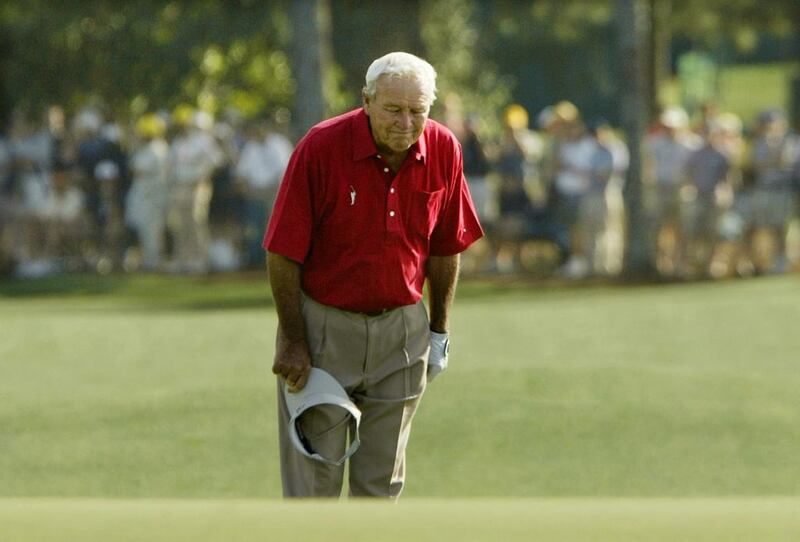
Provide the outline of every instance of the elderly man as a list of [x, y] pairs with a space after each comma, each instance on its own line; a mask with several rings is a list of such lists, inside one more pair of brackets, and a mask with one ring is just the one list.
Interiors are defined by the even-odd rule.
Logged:
[[[483, 235], [463, 174], [460, 145], [448, 129], [427, 117], [435, 97], [436, 71], [425, 60], [398, 51], [375, 60], [366, 72], [363, 107], [314, 126], [297, 145], [286, 171], [264, 241], [279, 322], [273, 371], [291, 392], [303, 389], [312, 366], [325, 370], [338, 381], [361, 412], [360, 448], [349, 460], [349, 485], [351, 496], [398, 497], [404, 485], [405, 453], [411, 422], [427, 382], [446, 367], [449, 313], [456, 286], [460, 253]], [[288, 414], [284, 396], [279, 392], [281, 471], [285, 497], [339, 497], [345, 468], [309, 459], [295, 450], [287, 437]], [[314, 450], [340, 457], [347, 445], [348, 415], [336, 406], [324, 405], [306, 412], [298, 423]], [[423, 303], [423, 285], [428, 281], [430, 314]]]

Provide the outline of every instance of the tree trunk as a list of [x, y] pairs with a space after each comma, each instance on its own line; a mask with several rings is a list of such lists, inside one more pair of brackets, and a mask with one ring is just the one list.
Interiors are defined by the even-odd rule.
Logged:
[[627, 220], [627, 240], [625, 253], [624, 276], [633, 279], [647, 278], [652, 272], [649, 255], [649, 226], [643, 205], [642, 188], [642, 165], [640, 145], [650, 119], [650, 105], [652, 101], [648, 73], [652, 73], [652, 67], [648, 65], [651, 26], [650, 7], [648, 0], [616, 0], [615, 11], [618, 40], [618, 56], [622, 59], [619, 80], [620, 103], [622, 108], [620, 118], [630, 151], [630, 165], [624, 189], [624, 195]]
[[292, 55], [292, 67], [296, 86], [294, 112], [292, 123], [292, 136], [296, 139], [302, 137], [309, 128], [325, 118], [324, 76], [331, 52], [330, 17], [329, 0], [292, 0], [290, 12], [293, 30]]
[[664, 83], [671, 78], [671, 44], [672, 34], [670, 26], [670, 19], [672, 15], [672, 0], [649, 0], [651, 13], [651, 44], [649, 62], [651, 68], [650, 79], [650, 100], [649, 109], [651, 116], [656, 116], [658, 112], [658, 93]]
[[[796, 131], [800, 131], [800, 73], [795, 72], [796, 74], [791, 84], [791, 100], [790, 104], [792, 125]], [[795, 58], [800, 58], [800, 2], [796, 2], [791, 12], [791, 18], [794, 22], [794, 32], [795, 38], [794, 42]]]

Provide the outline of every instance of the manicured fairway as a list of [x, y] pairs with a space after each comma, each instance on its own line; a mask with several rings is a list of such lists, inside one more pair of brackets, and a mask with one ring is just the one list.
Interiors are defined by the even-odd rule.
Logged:
[[68, 540], [87, 542], [131, 541], [166, 542], [246, 541], [317, 542], [527, 542], [535, 541], [650, 542], [793, 542], [800, 539], [800, 499], [575, 499], [453, 500], [409, 500], [396, 505], [381, 503], [286, 503], [267, 501], [199, 501], [18, 500], [0, 500], [0, 540], [19, 542], [61, 542]]
[[[800, 497], [800, 332], [800, 279], [789, 276], [717, 283], [640, 287], [594, 286], [559, 288], [538, 284], [463, 281], [453, 318], [451, 369], [429, 387], [411, 435], [406, 492], [409, 516], [427, 507], [412, 500], [419, 497], [522, 498], [584, 497], [602, 499], [583, 502], [600, 522], [607, 502], [626, 502], [619, 514], [654, 501], [607, 501], [602, 498]], [[276, 320], [264, 279], [252, 278], [74, 277], [52, 281], [0, 284], [0, 497], [135, 498], [135, 502], [100, 501], [110, 514], [147, 513], [149, 499], [270, 499], [279, 497], [275, 434], [275, 386], [270, 371]], [[551, 517], [561, 501], [490, 501], [492, 514], [522, 508]], [[178, 517], [191, 517], [206, 506], [211, 516], [224, 517], [227, 500], [171, 504]], [[283, 507], [244, 502], [241, 509], [257, 526], [275, 522]], [[4, 502], [4, 514], [30, 506], [52, 507], [54, 518], [74, 504], [58, 501]], [[749, 501], [701, 501], [726, 517], [739, 517]], [[690, 510], [692, 501], [678, 501], [675, 509], [657, 504], [638, 520], [644, 527], [661, 513]], [[481, 508], [481, 501], [458, 504], [465, 518]], [[302, 525], [303, 509], [290, 509], [289, 525]], [[768, 500], [783, 510], [797, 501]], [[432, 510], [449, 510], [450, 503], [438, 501]]]

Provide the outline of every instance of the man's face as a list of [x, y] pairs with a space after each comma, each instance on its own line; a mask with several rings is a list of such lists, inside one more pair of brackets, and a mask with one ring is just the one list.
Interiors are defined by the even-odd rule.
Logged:
[[404, 153], [416, 142], [423, 132], [430, 109], [430, 99], [425, 94], [419, 81], [411, 77], [399, 77], [383, 75], [377, 81], [375, 96], [371, 98], [367, 96], [363, 97], [364, 110], [369, 117], [372, 135], [377, 147], [384, 153]]

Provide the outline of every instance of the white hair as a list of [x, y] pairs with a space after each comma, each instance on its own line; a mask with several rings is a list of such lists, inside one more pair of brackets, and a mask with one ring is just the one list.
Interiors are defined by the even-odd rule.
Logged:
[[372, 62], [366, 73], [366, 84], [363, 91], [366, 96], [374, 99], [377, 89], [377, 80], [383, 75], [412, 77], [421, 83], [424, 94], [429, 98], [431, 105], [436, 98], [436, 80], [437, 74], [433, 66], [426, 61], [414, 55], [403, 52], [392, 52], [381, 57]]

